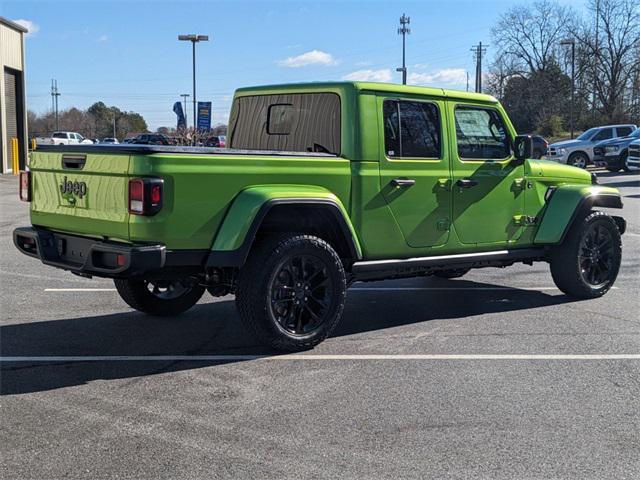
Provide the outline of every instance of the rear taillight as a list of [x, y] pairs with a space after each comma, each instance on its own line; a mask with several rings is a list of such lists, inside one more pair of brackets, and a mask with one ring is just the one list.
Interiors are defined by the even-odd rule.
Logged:
[[154, 215], [160, 211], [162, 207], [163, 197], [163, 180], [154, 178], [137, 178], [129, 180], [129, 213], [137, 215], [141, 215], [150, 216]]
[[26, 171], [24, 172], [20, 172], [19, 179], [20, 184], [19, 189], [19, 196], [21, 201], [27, 202], [31, 202], [31, 179], [30, 172]]

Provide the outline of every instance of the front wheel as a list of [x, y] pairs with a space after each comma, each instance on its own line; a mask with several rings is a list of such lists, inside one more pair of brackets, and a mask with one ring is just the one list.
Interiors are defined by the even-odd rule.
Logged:
[[309, 235], [286, 234], [269, 237], [260, 243], [251, 253], [247, 263], [240, 272], [236, 300], [241, 319], [261, 342], [279, 350], [296, 351], [311, 348], [325, 339], [339, 323], [343, 312], [346, 296], [346, 275], [341, 259], [332, 247], [322, 239]]
[[550, 264], [552, 277], [557, 287], [567, 295], [583, 299], [596, 298], [605, 294], [613, 285], [617, 277], [621, 262], [621, 235], [614, 220], [603, 212], [592, 212], [581, 220], [577, 220], [570, 230], [562, 244], [551, 252]]
[[205, 290], [203, 286], [190, 284], [187, 280], [147, 280], [115, 279], [114, 283], [120, 296], [128, 305], [137, 310], [154, 316], [174, 316], [182, 313], [195, 305], [202, 296]]
[[588, 164], [589, 160], [586, 154], [579, 152], [580, 153], [575, 153], [571, 155], [569, 159], [568, 164], [582, 169], [586, 169]]

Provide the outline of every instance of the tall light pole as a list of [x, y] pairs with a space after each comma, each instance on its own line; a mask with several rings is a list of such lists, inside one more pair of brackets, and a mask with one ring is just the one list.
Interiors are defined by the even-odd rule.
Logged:
[[197, 127], [196, 104], [197, 101], [196, 98], [196, 43], [203, 41], [208, 41], [209, 39], [208, 35], [187, 34], [189, 35], [179, 35], [178, 38], [179, 41], [190, 41], [192, 44], [193, 85], [193, 115], [194, 131]]
[[571, 46], [571, 80], [572, 84], [571, 89], [570, 118], [571, 139], [575, 138], [574, 137], [574, 103], [575, 81], [575, 39], [568, 39], [560, 41], [560, 44], [564, 46]]
[[180, 96], [182, 97], [184, 105], [184, 110], [185, 124], [185, 128], [188, 128], [187, 113], [187, 98], [191, 95], [187, 94], [181, 94]]
[[402, 72], [402, 82], [405, 86], [407, 82], [406, 53], [406, 35], [411, 33], [411, 29], [406, 26], [410, 24], [410, 17], [407, 17], [404, 13], [400, 19], [401, 26], [398, 30], [398, 34], [402, 36], [402, 67], [395, 69], [399, 72]]

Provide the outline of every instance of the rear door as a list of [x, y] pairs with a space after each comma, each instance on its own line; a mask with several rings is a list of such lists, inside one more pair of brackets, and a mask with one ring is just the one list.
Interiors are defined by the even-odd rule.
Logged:
[[501, 110], [489, 106], [449, 102], [452, 138], [453, 194], [453, 225], [460, 241], [465, 244], [505, 244], [516, 241], [522, 233], [520, 222], [524, 209], [524, 198], [525, 178], [524, 165], [514, 165], [512, 161], [509, 131]]
[[448, 241], [451, 209], [449, 154], [444, 128], [445, 102], [439, 99], [412, 98], [389, 95], [378, 95], [377, 102], [379, 117], [379, 137], [383, 142], [380, 158], [380, 169], [382, 193], [410, 247], [428, 247], [444, 245]]
[[69, 153], [35, 151], [32, 155], [30, 164], [33, 197], [31, 205], [31, 220], [34, 225], [72, 233], [92, 235], [114, 239], [125, 240], [129, 238], [129, 216], [127, 203], [129, 158], [129, 154]]

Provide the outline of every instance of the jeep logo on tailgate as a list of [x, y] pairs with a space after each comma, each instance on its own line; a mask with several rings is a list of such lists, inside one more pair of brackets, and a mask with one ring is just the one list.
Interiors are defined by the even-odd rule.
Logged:
[[82, 182], [67, 180], [67, 177], [65, 176], [60, 186], [60, 191], [63, 195], [66, 194], [72, 194], [80, 198], [86, 195], [87, 191], [87, 187], [85, 182]]

